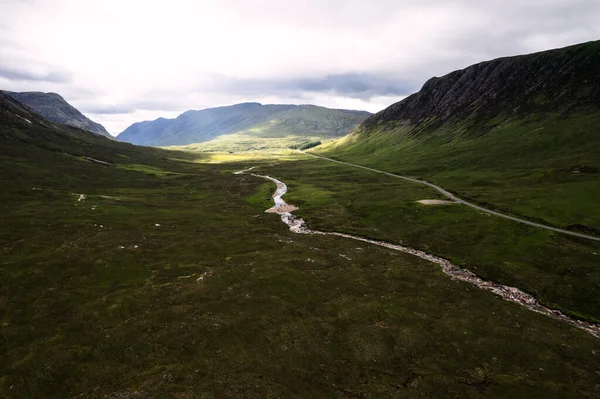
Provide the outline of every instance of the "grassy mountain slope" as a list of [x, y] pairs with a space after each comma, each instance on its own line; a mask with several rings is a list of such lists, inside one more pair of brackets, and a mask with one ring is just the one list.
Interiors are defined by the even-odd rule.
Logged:
[[154, 121], [135, 123], [118, 136], [119, 140], [141, 145], [167, 146], [206, 142], [230, 134], [238, 134], [259, 139], [285, 138], [289, 136], [320, 137], [340, 137], [355, 127], [369, 115], [367, 112], [329, 109], [310, 105], [263, 105], [256, 103], [245, 103], [231, 106], [214, 108], [197, 111], [187, 111], [175, 119], [160, 118]]
[[79, 111], [68, 103], [59, 95], [55, 93], [29, 92], [12, 92], [4, 91], [4, 93], [12, 97], [18, 101], [28, 106], [48, 120], [53, 122], [60, 123], [85, 130], [102, 135], [106, 137], [113, 138], [103, 126], [93, 121], [86, 117]]
[[[0, 93], [0, 354], [0, 398], [65, 398], [314, 397], [574, 397], [593, 398], [598, 391], [600, 362], [597, 339], [581, 331], [503, 301], [492, 294], [449, 279], [433, 265], [410, 256], [333, 237], [294, 235], [276, 217], [263, 212], [274, 186], [251, 176], [230, 173], [252, 164], [263, 174], [285, 159], [260, 159], [228, 164], [206, 155], [132, 146], [69, 127], [52, 124]], [[352, 190], [373, 180], [369, 174], [352, 172], [346, 176], [357, 180]], [[321, 181], [339, 169], [316, 169]]]
[[592, 42], [561, 49], [485, 62], [428, 81], [419, 92], [369, 118], [349, 136], [321, 150], [325, 153], [345, 160], [434, 181], [466, 198], [512, 213], [558, 226], [600, 234], [600, 212], [597, 207], [597, 199], [600, 195], [600, 132], [600, 42]]

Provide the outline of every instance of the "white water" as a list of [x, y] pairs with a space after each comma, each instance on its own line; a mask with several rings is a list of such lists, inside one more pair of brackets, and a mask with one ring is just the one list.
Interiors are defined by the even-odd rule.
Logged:
[[[264, 178], [273, 181], [276, 185], [276, 190], [272, 197], [274, 201], [274, 206], [273, 206], [264, 212], [271, 213], [278, 213], [280, 214], [293, 212], [299, 208], [292, 205], [287, 204], [282, 197], [287, 191], [287, 185], [279, 180], [276, 179], [269, 176], [264, 176], [251, 173], [251, 175], [258, 177]], [[240, 174], [237, 171], [236, 174]]]
[[[404, 246], [336, 232], [326, 232], [309, 229], [303, 219], [295, 216], [291, 212], [297, 209], [292, 205], [287, 204], [282, 198], [287, 191], [287, 185], [278, 179], [253, 173], [250, 175], [270, 180], [276, 183], [277, 188], [273, 197], [275, 205], [265, 212], [278, 213], [285, 224], [289, 226], [290, 231], [299, 234], [330, 235], [351, 239], [410, 254], [439, 265], [444, 273], [454, 279], [463, 281], [492, 292], [507, 301], [515, 303], [525, 307], [530, 310], [570, 324], [589, 333], [595, 337], [600, 339], [600, 325], [573, 319], [557, 310], [553, 310], [543, 306], [532, 296], [517, 288], [503, 285], [481, 279], [469, 270], [458, 267], [446, 259], [429, 254], [423, 251]], [[249, 170], [235, 172], [235, 174], [242, 174]]]
[[287, 205], [287, 204], [282, 198], [282, 197], [287, 191], [287, 185], [284, 183], [276, 179], [265, 176], [267, 178], [275, 182], [277, 187], [275, 192], [273, 196], [274, 204], [275, 202], [275, 207], [281, 207]]

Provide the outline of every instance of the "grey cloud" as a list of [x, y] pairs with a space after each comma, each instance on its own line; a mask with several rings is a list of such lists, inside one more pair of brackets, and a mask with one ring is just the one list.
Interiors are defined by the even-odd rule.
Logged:
[[[301, 32], [318, 29], [323, 31], [324, 41], [341, 32], [357, 33], [361, 36], [377, 34], [368, 41], [370, 61], [379, 60], [375, 65], [363, 61], [360, 54], [344, 63], [344, 70], [361, 72], [341, 72], [332, 68], [317, 72], [309, 67], [292, 73], [283, 67], [277, 75], [264, 78], [240, 78], [217, 75], [201, 76], [195, 81], [187, 82], [185, 87], [173, 77], [179, 88], [172, 87], [172, 81], [148, 81], [148, 87], [162, 87], [163, 91], [136, 92], [137, 99], [106, 106], [97, 103], [100, 93], [80, 93], [76, 104], [83, 112], [101, 115], [126, 115], [139, 110], [158, 111], [173, 111], [203, 106], [211, 106], [225, 98], [260, 98], [266, 96], [302, 100], [305, 93], [329, 94], [368, 101], [379, 96], [405, 96], [418, 90], [422, 84], [432, 76], [439, 76], [475, 63], [499, 57], [532, 52], [600, 38], [600, 0], [454, 0], [373, 0], [369, 2], [348, 0], [304, 1], [290, 4], [276, 0], [258, 0], [251, 2], [221, 0], [243, 19], [263, 19], [266, 25], [276, 20]], [[52, 83], [59, 87], [52, 88], [64, 96], [83, 86], [70, 81], [70, 74], [31, 60], [17, 59], [8, 64], [8, 38], [17, 40], [6, 27], [12, 24], [8, 12], [0, 18], [0, 29], [4, 29], [0, 38], [0, 66], [0, 76], [8, 80], [13, 90]], [[424, 18], [430, 18], [429, 11], [438, 9], [458, 11], [446, 25], [434, 26], [442, 32], [413, 41], [393, 40], [420, 34], [416, 28], [406, 32], [396, 18], [409, 9], [418, 7], [424, 10]], [[307, 55], [290, 47], [290, 55], [300, 66]], [[332, 43], [331, 55], [325, 54], [322, 60], [323, 66], [336, 57], [336, 43]], [[270, 45], [269, 36], [256, 44], [257, 50]], [[106, 97], [110, 96], [112, 90], [99, 84]], [[12, 53], [23, 54], [27, 49], [17, 48]], [[401, 54], [403, 58], [385, 57], [391, 54]], [[389, 30], [382, 29], [380, 35], [379, 27], [391, 26]], [[87, 88], [95, 82], [84, 82]], [[62, 60], [45, 60], [50, 63]]]
[[409, 94], [415, 88], [412, 84], [381, 76], [369, 74], [360, 74], [351, 73], [345, 74], [328, 75], [322, 78], [312, 79], [303, 79], [296, 82], [290, 82], [290, 87], [308, 91], [319, 92], [331, 92], [343, 95], [347, 95], [354, 98], [367, 99], [377, 96], [401, 96]]
[[162, 99], [162, 100], [133, 101], [114, 105], [105, 105], [93, 103], [87, 103], [80, 105], [80, 109], [84, 112], [99, 115], [115, 115], [132, 113], [139, 110], [154, 111], [175, 111], [180, 109], [185, 106], [180, 99], [173, 98], [172, 101]]
[[2, 25], [2, 21], [0, 19], [0, 78], [6, 79], [10, 82], [22, 82], [27, 85], [30, 82], [63, 84], [72, 82], [73, 75], [71, 71], [65, 68], [52, 63], [45, 62], [35, 58], [35, 54], [28, 54], [27, 48], [23, 44], [19, 42], [17, 37], [13, 36], [8, 28]]
[[27, 81], [42, 82], [63, 83], [67, 83], [71, 81], [71, 74], [65, 71], [51, 71], [42, 73], [30, 71], [23, 69], [18, 69], [0, 65], [0, 78], [4, 78], [13, 81]]
[[112, 115], [127, 114], [134, 112], [137, 108], [129, 104], [115, 105], [99, 105], [92, 104], [80, 106], [80, 110], [85, 113], [96, 114]]
[[405, 81], [375, 74], [357, 73], [346, 73], [344, 74], [334, 74], [317, 77], [303, 77], [284, 80], [280, 79], [266, 80], [232, 80], [222, 85], [226, 90], [236, 94], [250, 94], [259, 96], [276, 95], [292, 96], [297, 93], [306, 92], [327, 93], [365, 100], [378, 96], [405, 96], [415, 90], [416, 86], [414, 82]]
[[[303, 77], [285, 80], [277, 79], [268, 80], [264, 79], [248, 80], [235, 79], [222, 76], [213, 75], [208, 83], [204, 85], [199, 85], [192, 89], [199, 93], [217, 93], [221, 95], [244, 96], [250, 99], [274, 96], [296, 99], [302, 101], [306, 92], [325, 93], [364, 100], [379, 96], [406, 96], [419, 88], [414, 83], [372, 74], [347, 73], [313, 77]], [[87, 102], [80, 105], [81, 111], [93, 114], [115, 115], [132, 113], [139, 110], [154, 111], [172, 111], [195, 108], [196, 104], [191, 103], [186, 99], [189, 93], [176, 91], [169, 92], [161, 91], [152, 91], [144, 94], [145, 101], [131, 101], [113, 105], [104, 105]]]
[[[350, 9], [353, 18], [360, 18], [360, 25], [367, 29], [385, 23], [387, 16], [411, 6], [452, 7], [463, 17], [452, 26], [446, 26], [444, 33], [433, 42], [425, 43], [423, 48], [432, 47], [425, 51], [415, 48], [405, 54], [407, 58], [417, 59], [414, 65], [382, 65], [379, 71], [374, 70], [361, 73], [330, 74], [325, 76], [288, 79], [275, 78], [267, 80], [232, 80], [223, 85], [223, 89], [232, 92], [247, 94], [270, 94], [290, 96], [295, 91], [328, 92], [357, 99], [368, 100], [376, 96], [404, 96], [417, 91], [424, 82], [433, 76], [440, 76], [476, 63], [500, 57], [529, 53], [600, 38], [600, 0], [534, 0], [525, 2], [514, 0], [457, 0], [451, 3], [440, 0], [381, 0], [360, 4], [346, 0], [333, 0], [321, 9], [317, 22], [334, 20], [339, 23], [339, 9], [343, 10], [345, 18]], [[266, 11], [271, 18], [288, 16], [289, 9], [273, 7]], [[308, 22], [298, 17], [289, 23], [300, 24]], [[382, 47], [381, 52], [408, 50]], [[269, 0], [262, 0], [263, 5], [273, 3]], [[377, 42], [373, 42], [373, 47], [382, 46]]]
[[[399, 71], [402, 75], [423, 83], [432, 76], [440, 76], [476, 63], [496, 58], [524, 54], [566, 46], [600, 38], [600, 26], [597, 22], [600, 17], [600, 2], [593, 0], [542, 0], [534, 1], [488, 0], [484, 2], [477, 0], [458, 0], [452, 4], [465, 12], [464, 24], [453, 26], [434, 45], [434, 50], [419, 54], [419, 64], [408, 69], [400, 67]], [[431, 0], [429, 4], [442, 4], [446, 2]], [[471, 18], [480, 23], [470, 25]]]

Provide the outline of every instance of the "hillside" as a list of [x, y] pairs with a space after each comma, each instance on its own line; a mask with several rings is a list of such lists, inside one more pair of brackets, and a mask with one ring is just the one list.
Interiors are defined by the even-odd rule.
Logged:
[[440, 78], [435, 77], [426, 82], [420, 91], [376, 114], [366, 120], [361, 129], [390, 128], [400, 124], [407, 124], [417, 127], [426, 125], [429, 129], [461, 123], [474, 128], [479, 134], [495, 125], [487, 123], [496, 118], [520, 118], [536, 113], [558, 112], [565, 118], [572, 112], [584, 110], [595, 112], [600, 106], [600, 41], [523, 56], [503, 58], [481, 63], [448, 74]]
[[234, 134], [260, 139], [295, 138], [305, 139], [340, 137], [352, 130], [370, 114], [363, 111], [338, 110], [310, 105], [264, 105], [257, 103], [245, 103], [231, 106], [214, 108], [196, 111], [188, 111], [173, 119], [160, 118], [154, 121], [147, 121], [134, 124], [117, 136], [118, 140], [140, 145], [165, 146], [207, 142], [222, 136]]
[[52, 122], [60, 123], [85, 130], [111, 138], [112, 137], [103, 126], [89, 119], [67, 102], [59, 95], [55, 93], [29, 92], [14, 92], [4, 91], [4, 93], [29, 107], [42, 116]]
[[368, 118], [351, 135], [318, 151], [337, 158], [433, 181], [457, 193], [463, 197], [504, 211], [576, 230], [600, 232], [600, 216], [596, 205], [600, 190], [598, 175], [600, 162], [600, 42], [591, 42], [565, 48], [484, 62], [426, 82], [420, 91]]
[[[372, 210], [371, 195], [382, 195], [393, 205], [388, 189], [414, 200], [427, 194], [420, 188], [395, 185], [369, 173], [324, 165], [296, 154], [292, 162], [271, 158], [222, 163], [208, 154], [194, 154], [134, 146], [46, 120], [0, 92], [0, 255], [0, 311], [1, 327], [0, 398], [70, 398], [291, 397], [305, 398], [346, 396], [379, 397], [513, 397], [516, 391], [527, 397], [593, 397], [597, 391], [599, 358], [590, 354], [598, 347], [597, 338], [569, 325], [503, 301], [491, 293], [448, 278], [435, 265], [409, 255], [336, 237], [293, 234], [276, 216], [264, 213], [275, 186], [252, 176], [230, 173], [252, 165], [262, 173], [303, 177], [307, 183], [296, 181], [289, 187], [311, 199], [303, 208], [313, 207], [315, 218], [337, 219], [341, 198], [363, 199]], [[577, 286], [590, 289], [591, 303], [598, 300], [590, 276]], [[356, 227], [372, 228], [368, 220], [345, 217]], [[386, 216], [387, 225], [411, 226]], [[339, 202], [320, 208], [318, 198]], [[332, 197], [327, 188], [343, 190]]]

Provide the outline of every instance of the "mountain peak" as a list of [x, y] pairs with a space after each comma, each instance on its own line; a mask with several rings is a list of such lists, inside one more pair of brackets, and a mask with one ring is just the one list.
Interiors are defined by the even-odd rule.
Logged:
[[438, 127], [450, 123], [462, 120], [467, 117], [489, 119], [501, 114], [524, 115], [533, 112], [565, 112], [568, 108], [593, 106], [597, 109], [600, 105], [600, 88], [598, 80], [600, 73], [600, 41], [595, 41], [560, 49], [519, 56], [499, 58], [473, 65], [461, 70], [454, 71], [442, 77], [434, 77], [426, 81], [420, 91], [374, 115], [364, 122], [363, 127], [368, 127], [387, 122], [416, 124], [426, 119]]
[[14, 99], [28, 106], [43, 117], [52, 122], [59, 123], [75, 127], [111, 138], [112, 137], [103, 126], [89, 119], [66, 101], [63, 97], [56, 93], [52, 92], [47, 93], [41, 92], [13, 92], [5, 91], [4, 93]]

